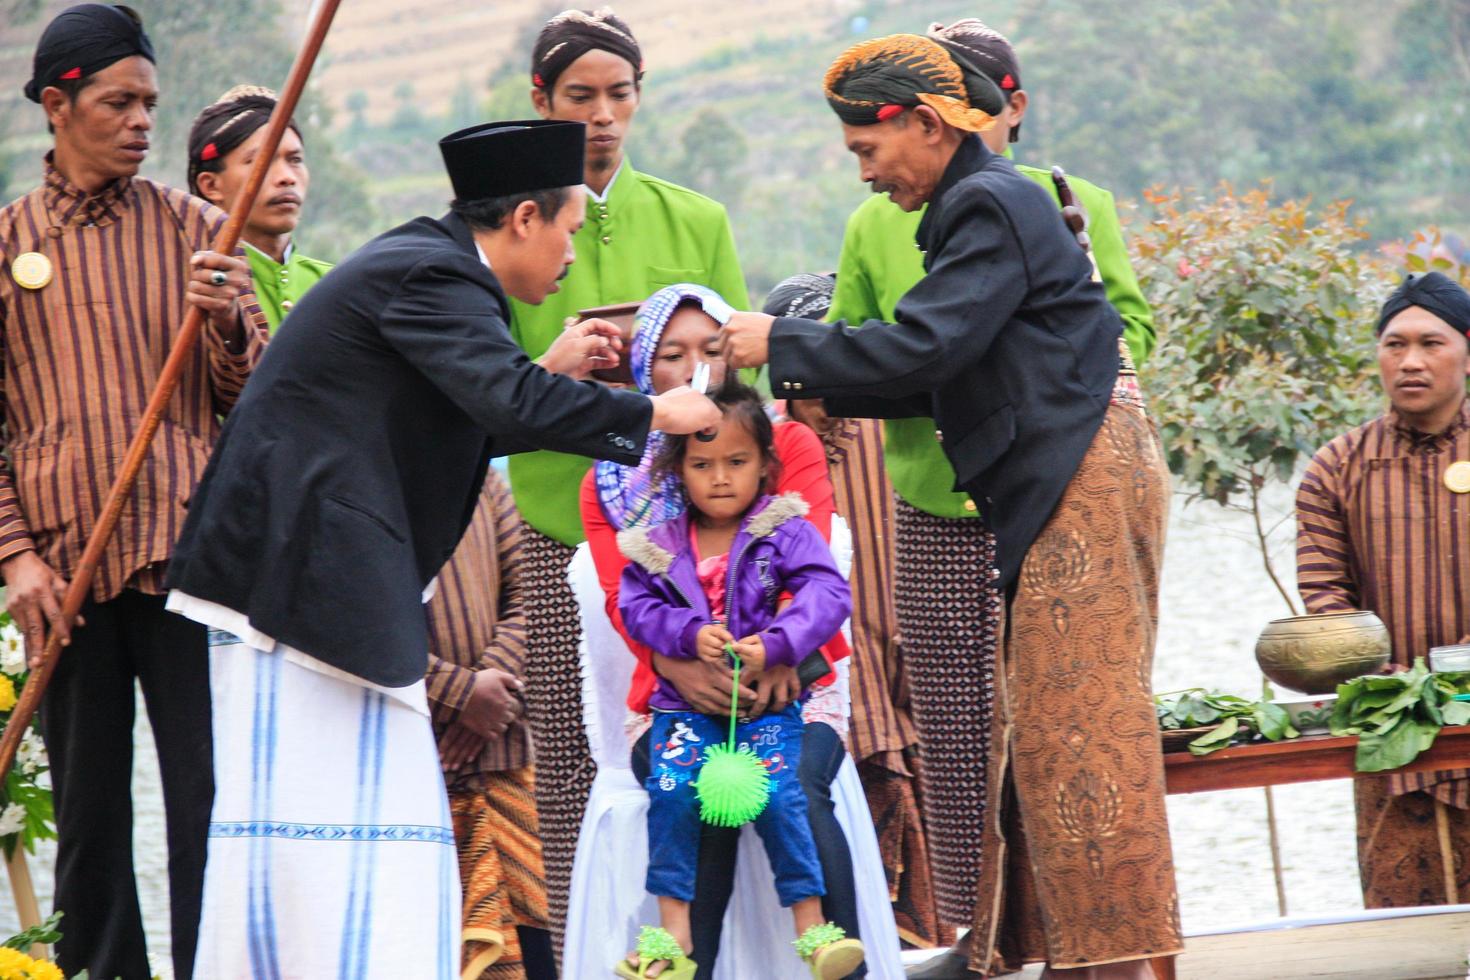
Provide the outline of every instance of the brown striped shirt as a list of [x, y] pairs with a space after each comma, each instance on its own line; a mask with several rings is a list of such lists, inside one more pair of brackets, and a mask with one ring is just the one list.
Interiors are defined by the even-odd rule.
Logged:
[[822, 437], [827, 452], [836, 510], [850, 526], [853, 542], [853, 562], [850, 578], [853, 604], [851, 619], [852, 643], [850, 743], [854, 759], [872, 761], [903, 775], [911, 774], [902, 753], [918, 743], [917, 731], [909, 710], [909, 687], [902, 659], [893, 594], [894, 545], [892, 535], [894, 520], [894, 493], [884, 465], [882, 423], [872, 420], [833, 420]]
[[[527, 640], [522, 598], [522, 525], [506, 481], [493, 468], [488, 474], [477, 508], [455, 553], [439, 574], [437, 591], [427, 606], [431, 647], [426, 683], [437, 735], [441, 737], [467, 704], [476, 671], [493, 666], [522, 679]], [[521, 768], [533, 761], [529, 727], [523, 718], [516, 721], [501, 739], [490, 741], [479, 759], [454, 773], [451, 783], [471, 782], [478, 774]]]
[[[1445, 470], [1456, 461], [1470, 460], [1470, 404], [1467, 400], [1455, 421], [1442, 433], [1427, 436], [1404, 425], [1392, 411], [1336, 439], [1317, 452], [1309, 464], [1297, 495], [1297, 585], [1309, 613], [1359, 609], [1373, 610], [1389, 629], [1395, 663], [1408, 666], [1435, 646], [1457, 643], [1470, 632], [1470, 495], [1454, 493], [1444, 483]], [[1400, 789], [1426, 788], [1444, 780], [1446, 773], [1396, 778]], [[1457, 779], [1449, 803], [1470, 806], [1470, 784]]]
[[[47, 157], [44, 184], [0, 210], [0, 396], [5, 428], [0, 440], [0, 561], [30, 548], [65, 578], [72, 575], [186, 312], [184, 298], [192, 253], [209, 248], [226, 215], [206, 202], [143, 178], [123, 179], [89, 196], [56, 171]], [[250, 293], [241, 296], [249, 340], [242, 354], [230, 354], [220, 333], [206, 323], [203, 339], [188, 365], [97, 572], [92, 594], [99, 602], [115, 596], [126, 586], [161, 592], [161, 563], [168, 557], [184, 518], [184, 504], [201, 474], [220, 429], [219, 417], [232, 407], [265, 346], [265, 323]], [[44, 253], [53, 268], [53, 281], [36, 291], [19, 287], [11, 273], [11, 261], [28, 251]]]

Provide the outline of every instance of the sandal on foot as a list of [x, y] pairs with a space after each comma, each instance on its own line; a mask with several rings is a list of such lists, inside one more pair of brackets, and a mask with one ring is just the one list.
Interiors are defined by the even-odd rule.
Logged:
[[808, 928], [793, 944], [809, 967], [815, 980], [841, 980], [858, 967], [864, 960], [864, 947], [860, 940], [846, 937], [845, 931], [840, 927], [830, 923], [823, 923]]
[[665, 961], [669, 964], [658, 976], [657, 980], [693, 980], [697, 969], [695, 962], [689, 958], [675, 938], [666, 930], [659, 927], [645, 926], [641, 929], [636, 951], [640, 961], [636, 967], [626, 959], [620, 960], [614, 970], [616, 976], [630, 980], [643, 980], [648, 977], [648, 969], [658, 962]]

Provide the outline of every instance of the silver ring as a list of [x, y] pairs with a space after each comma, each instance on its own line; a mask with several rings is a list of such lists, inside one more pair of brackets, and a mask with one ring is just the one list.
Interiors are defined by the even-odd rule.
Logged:
[[218, 270], [211, 271], [210, 281], [214, 286], [219, 287], [226, 285], [228, 281], [228, 276], [224, 271]]

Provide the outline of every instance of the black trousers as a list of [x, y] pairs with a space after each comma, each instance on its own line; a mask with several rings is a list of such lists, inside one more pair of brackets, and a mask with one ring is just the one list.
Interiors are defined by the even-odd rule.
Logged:
[[[798, 778], [807, 797], [809, 819], [826, 888], [821, 907], [827, 920], [842, 927], [850, 937], [860, 938], [855, 881], [848, 842], [835, 813], [830, 789], [846, 753], [838, 734], [827, 724], [812, 723], [805, 726]], [[721, 940], [725, 912], [734, 886], [740, 828], [724, 828], [702, 823], [694, 897], [690, 910], [693, 946], [691, 957], [698, 965], [695, 980], [711, 980]], [[631, 769], [641, 784], [650, 772], [648, 732], [633, 747]], [[859, 978], [867, 976], [866, 964], [861, 964], [848, 977]]]
[[203, 883], [208, 825], [213, 796], [212, 741], [206, 628], [164, 610], [165, 598], [129, 590], [105, 603], [88, 602], [81, 612], [87, 624], [74, 632], [41, 703], [41, 723], [50, 761], [58, 834], [55, 907], [63, 912], [57, 962], [68, 976], [85, 969], [96, 979], [147, 980], [150, 970], [134, 875], [131, 784], [136, 681], [140, 683], [155, 737], [166, 813], [173, 958], [175, 977], [186, 980], [192, 975]]

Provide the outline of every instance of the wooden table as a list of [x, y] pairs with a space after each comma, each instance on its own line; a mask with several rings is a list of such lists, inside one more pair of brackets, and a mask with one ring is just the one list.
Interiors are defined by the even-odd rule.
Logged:
[[[1166, 753], [1164, 757], [1168, 793], [1176, 794], [1267, 786], [1352, 777], [1359, 774], [1352, 767], [1358, 739], [1354, 736], [1321, 735], [1227, 748], [1206, 756], [1196, 757], [1187, 751]], [[1416, 772], [1470, 767], [1470, 725], [1443, 728], [1430, 749], [1422, 753], [1411, 763], [1395, 772]]]
[[[1167, 793], [1176, 794], [1259, 787], [1355, 777], [1354, 760], [1358, 739], [1354, 736], [1319, 735], [1222, 749], [1207, 756], [1194, 756], [1186, 750], [1164, 754]], [[1444, 728], [1430, 748], [1397, 772], [1416, 772], [1470, 767], [1470, 725]], [[1175, 980], [1173, 957], [1153, 960], [1154, 970], [1160, 980]]]

